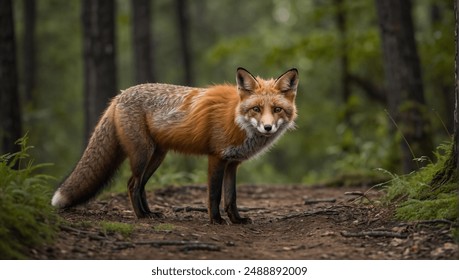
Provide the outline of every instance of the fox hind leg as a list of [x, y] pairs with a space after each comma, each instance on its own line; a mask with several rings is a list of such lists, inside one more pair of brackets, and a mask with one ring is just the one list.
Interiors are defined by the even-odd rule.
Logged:
[[143, 208], [147, 210], [150, 214], [150, 216], [161, 218], [165, 216], [162, 213], [158, 212], [152, 212], [149, 210], [148, 203], [146, 199], [146, 197], [145, 186], [150, 177], [154, 174], [165, 158], [167, 151], [164, 150], [158, 147], [157, 147], [154, 152], [152, 157], [151, 157], [146, 169], [142, 177], [141, 186], [141, 196], [140, 201]]
[[145, 186], [147, 182], [163, 161], [167, 153], [168, 152], [157, 146], [152, 153], [148, 153], [152, 156], [147, 157], [145, 153], [142, 155], [138, 154], [137, 160], [131, 159], [132, 176], [128, 182], [128, 193], [135, 213], [138, 218], [155, 217], [164, 217], [161, 213], [152, 212], [150, 211], [146, 197]]

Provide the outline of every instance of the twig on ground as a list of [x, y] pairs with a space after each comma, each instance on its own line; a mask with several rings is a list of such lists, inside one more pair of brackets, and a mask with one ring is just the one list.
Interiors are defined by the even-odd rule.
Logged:
[[[364, 198], [368, 200], [372, 205], [373, 203], [373, 201], [364, 193], [360, 191], [352, 191], [350, 192], [345, 192], [344, 195], [350, 195], [348, 196], [352, 195], [357, 196], [360, 198]], [[356, 197], [356, 199], [350, 200], [355, 201], [357, 199]]]
[[305, 199], [304, 204], [306, 205], [320, 203], [334, 203], [336, 202], [336, 198], [320, 198], [316, 199]]
[[196, 250], [211, 251], [220, 251], [220, 247], [216, 245], [212, 244], [188, 244], [190, 245], [185, 245], [180, 249], [183, 251], [192, 251]]
[[207, 211], [208, 211], [206, 207], [202, 207], [184, 206], [176, 206], [171, 209], [175, 212], [193, 212], [191, 211], [199, 212], [203, 212], [207, 213]]
[[453, 221], [444, 219], [435, 219], [433, 220], [427, 220], [413, 221], [414, 224], [429, 224], [442, 223], [451, 225], [455, 225], [455, 223]]
[[238, 211], [241, 212], [257, 211], [262, 210], [266, 210], [266, 208], [264, 207], [238, 207]]
[[345, 237], [383, 237], [400, 238], [404, 238], [408, 237], [408, 234], [395, 232], [387, 231], [370, 231], [354, 232], [350, 232], [345, 231], [341, 232], [341, 235]]
[[422, 220], [406, 222], [401, 224], [402, 225], [404, 226], [409, 225], [428, 224], [446, 224], [454, 227], [458, 227], [459, 225], [458, 223], [456, 223], [453, 221], [445, 219], [435, 219], [431, 220]]
[[136, 245], [147, 245], [156, 247], [169, 246], [182, 246], [181, 250], [186, 251], [197, 250], [216, 251], [220, 251], [220, 246], [210, 243], [201, 242], [197, 241], [171, 240], [140, 240], [142, 241], [126, 242], [115, 242], [116, 245], [123, 247], [131, 246]]
[[348, 191], [350, 192], [345, 192], [344, 195], [350, 195], [361, 196], [365, 196], [365, 194], [363, 192], [359, 191]]
[[325, 209], [318, 209], [320, 210], [307, 211], [299, 213], [292, 214], [284, 216], [278, 218], [278, 220], [285, 220], [300, 217], [305, 217], [315, 215], [338, 215], [339, 213], [339, 212], [335, 210]]
[[59, 227], [63, 230], [68, 232], [72, 232], [77, 234], [80, 235], [87, 235], [89, 238], [97, 240], [102, 240], [107, 239], [98, 233], [84, 230], [82, 230], [68, 226], [64, 225], [60, 225]]
[[[199, 212], [203, 212], [207, 213], [208, 209], [205, 207], [184, 206], [183, 206], [175, 206], [171, 209], [175, 212], [193, 212], [191, 211]], [[260, 207], [238, 207], [238, 211], [241, 212], [245, 212], [262, 210], [266, 210], [266, 208]], [[223, 212], [223, 209], [220, 209], [221, 212]]]

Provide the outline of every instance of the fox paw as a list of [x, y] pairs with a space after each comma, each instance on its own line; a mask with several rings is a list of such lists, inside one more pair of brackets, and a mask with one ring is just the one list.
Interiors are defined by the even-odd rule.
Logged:
[[210, 222], [212, 224], [221, 224], [226, 225], [224, 224], [228, 225], [228, 222], [224, 219], [220, 217], [218, 218], [212, 218]]
[[150, 218], [157, 219], [161, 219], [165, 218], [165, 216], [162, 212], [152, 211], [148, 213], [148, 215]]
[[137, 215], [137, 218], [142, 219], [142, 218], [153, 219], [161, 219], [165, 218], [165, 215], [163, 213], [159, 212], [155, 212], [149, 211], [150, 212], [145, 212], [139, 215]]
[[249, 218], [236, 218], [238, 219], [233, 219], [230, 221], [234, 224], [251, 224], [254, 222]]

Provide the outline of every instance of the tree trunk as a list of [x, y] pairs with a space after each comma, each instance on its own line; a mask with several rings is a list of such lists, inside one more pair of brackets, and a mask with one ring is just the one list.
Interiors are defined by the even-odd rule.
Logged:
[[413, 159], [423, 156], [432, 156], [433, 146], [431, 135], [430, 121], [428, 119], [425, 103], [419, 59], [414, 38], [414, 32], [411, 14], [411, 2], [407, 0], [376, 0], [376, 4], [384, 58], [385, 80], [389, 111], [405, 141], [400, 141], [403, 172], [408, 173], [420, 167]]
[[[455, 62], [455, 100], [454, 123], [454, 133], [453, 152], [452, 150], [453, 157], [453, 161], [455, 164], [455, 176], [451, 176], [457, 183], [459, 172], [459, 112], [459, 0], [454, 1], [455, 19], [455, 43], [456, 47]], [[459, 214], [455, 223], [458, 224], [459, 222]], [[459, 195], [459, 185], [458, 187], [458, 197]], [[459, 205], [458, 207], [458, 213], [459, 211]]]
[[[346, 22], [345, 5], [344, 0], [335, 0], [333, 1], [335, 8], [335, 19], [339, 37], [338, 47], [340, 71], [340, 82], [341, 98], [344, 105], [344, 114], [339, 119], [345, 124], [346, 128], [344, 135], [355, 135], [355, 128], [351, 120], [353, 114], [349, 101], [351, 93], [351, 85], [348, 54], [347, 51], [347, 35]], [[349, 152], [357, 148], [354, 143], [354, 141], [348, 141], [349, 137], [344, 136], [340, 144], [343, 151]]]
[[459, 149], [458, 151], [459, 145], [459, 21], [459, 0], [456, 0], [454, 5], [455, 15], [455, 43], [456, 47], [455, 62], [455, 99], [454, 122], [454, 132], [453, 153], [454, 158], [455, 156], [456, 170], [456, 178], [459, 173]]
[[17, 152], [19, 147], [14, 143], [22, 136], [21, 111], [18, 90], [17, 65], [16, 56], [16, 46], [14, 24], [12, 0], [0, 0], [0, 88], [0, 102], [1, 106], [0, 113], [0, 135], [1, 141], [0, 154], [11, 153]]
[[35, 41], [35, 33], [36, 11], [36, 0], [24, 0], [24, 33], [23, 37], [24, 65], [24, 93], [25, 101], [29, 103], [34, 103], [35, 77], [36, 72]]
[[452, 147], [449, 158], [445, 161], [444, 165], [440, 171], [435, 174], [430, 184], [433, 190], [434, 189], [438, 188], [447, 183], [457, 181], [459, 178], [459, 112], [459, 35], [459, 12], [458, 10], [459, 0], [454, 1], [455, 19], [455, 44], [456, 48], [455, 52], [455, 93], [454, 126], [453, 140]]
[[131, 0], [132, 8], [133, 45], [134, 55], [135, 77], [137, 83], [155, 82], [153, 67], [153, 56], [151, 22], [151, 0]]
[[115, 23], [114, 19], [115, 11], [115, 2], [112, 0], [82, 0], [82, 7], [83, 36], [84, 62], [84, 78], [85, 126], [85, 139], [88, 140], [102, 113], [111, 99], [117, 92], [115, 52]]
[[[443, 110], [438, 111], [439, 117], [444, 125], [447, 133], [450, 135], [454, 130], [454, 111], [455, 97], [453, 93], [454, 89], [454, 84], [447, 82], [443, 79], [439, 79], [435, 84], [436, 89], [443, 104]], [[433, 2], [429, 4], [429, 17], [432, 33], [441, 23], [442, 18], [444, 18], [444, 10], [438, 2]], [[449, 7], [446, 8], [449, 9]]]
[[182, 57], [182, 61], [184, 72], [184, 84], [190, 86], [194, 84], [192, 70], [191, 47], [189, 36], [189, 18], [187, 6], [188, 1], [184, 0], [176, 0], [176, 4], [178, 24], [180, 40], [181, 51]]
[[[335, 19], [339, 33], [339, 51], [340, 55], [339, 55], [341, 71], [341, 87], [342, 91], [341, 94], [343, 101], [347, 104], [351, 93], [350, 84], [350, 74], [348, 58], [347, 51], [347, 35], [346, 22], [345, 5], [344, 0], [334, 0], [334, 3], [336, 11]], [[346, 113], [345, 117], [347, 122], [350, 116]]]

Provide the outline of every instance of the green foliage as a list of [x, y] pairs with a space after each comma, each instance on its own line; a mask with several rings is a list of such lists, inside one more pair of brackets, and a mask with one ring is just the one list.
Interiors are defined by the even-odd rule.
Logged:
[[[48, 165], [42, 164], [34, 164], [33, 159], [30, 159], [28, 152], [33, 147], [27, 146], [27, 135], [16, 142], [21, 146], [21, 151], [13, 154], [7, 154], [0, 156], [0, 259], [19, 259], [26, 258], [27, 249], [34, 246], [39, 246], [52, 240], [56, 230], [58, 219], [57, 215], [50, 204], [50, 188], [49, 183], [53, 178], [47, 175], [39, 174], [38, 171]], [[18, 164], [21, 168], [18, 170], [13, 169], [14, 164]]]
[[430, 163], [425, 167], [420, 170], [404, 176], [400, 176], [386, 172], [392, 176], [392, 180], [386, 184], [387, 190], [386, 198], [388, 202], [396, 203], [397, 207], [396, 211], [396, 215], [399, 219], [408, 220], [448, 219], [453, 220], [458, 219], [458, 207], [457, 182], [446, 183], [440, 187], [434, 187], [430, 184], [433, 178], [443, 167], [450, 155], [451, 149], [451, 143], [439, 145], [436, 152], [437, 161], [434, 163]]
[[104, 234], [111, 234], [118, 233], [125, 237], [129, 237], [132, 233], [134, 229], [134, 225], [125, 223], [117, 222], [102, 221], [99, 224], [101, 227]]
[[322, 173], [326, 179], [338, 182], [345, 178], [347, 183], [351, 183], [361, 181], [373, 182], [384, 181], [390, 179], [386, 174], [383, 174], [377, 170], [378, 168], [393, 169], [389, 160], [391, 149], [391, 139], [387, 136], [389, 133], [389, 123], [386, 115], [382, 107], [378, 104], [369, 102], [359, 94], [352, 94], [349, 98], [347, 104], [341, 106], [341, 110], [338, 115], [339, 122], [336, 127], [336, 132], [337, 138], [334, 144], [327, 147], [326, 154], [332, 161], [329, 166], [328, 173]]
[[440, 194], [437, 198], [428, 200], [410, 199], [405, 202], [403, 202], [397, 210], [396, 217], [400, 219], [407, 220], [420, 220], [441, 219], [456, 220], [458, 216], [457, 210], [459, 206], [458, 201], [457, 194]]
[[93, 226], [93, 222], [88, 220], [82, 220], [74, 222], [73, 223], [72, 221], [71, 226], [73, 226], [77, 228], [82, 228], [87, 229], [92, 227]]
[[171, 231], [176, 227], [172, 224], [166, 223], [160, 223], [162, 224], [155, 225], [153, 228], [154, 230], [158, 232], [163, 231]]

